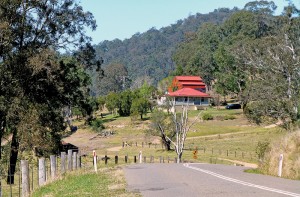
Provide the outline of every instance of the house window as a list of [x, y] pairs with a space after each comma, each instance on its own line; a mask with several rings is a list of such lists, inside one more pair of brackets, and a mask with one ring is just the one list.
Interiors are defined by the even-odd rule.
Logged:
[[204, 102], [205, 101], [204, 98], [201, 98], [201, 102]]
[[188, 98], [186, 97], [184, 97], [184, 101], [187, 102], [188, 100]]

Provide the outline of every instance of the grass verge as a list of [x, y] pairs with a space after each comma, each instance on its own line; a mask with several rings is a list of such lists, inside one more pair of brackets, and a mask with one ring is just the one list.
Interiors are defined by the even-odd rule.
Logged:
[[35, 190], [32, 196], [35, 197], [80, 197], [84, 196], [89, 197], [96, 197], [103, 196], [107, 197], [112, 196], [120, 196], [124, 197], [129, 196], [141, 196], [138, 194], [130, 193], [126, 191], [126, 185], [123, 173], [121, 167], [115, 167], [113, 168], [103, 168], [99, 170], [97, 174], [91, 171], [85, 171], [83, 170], [71, 173], [54, 182]]

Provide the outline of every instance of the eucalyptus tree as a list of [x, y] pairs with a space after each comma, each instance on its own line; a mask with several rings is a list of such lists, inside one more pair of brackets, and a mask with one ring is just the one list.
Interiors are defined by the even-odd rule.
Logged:
[[299, 98], [300, 88], [300, 37], [300, 18], [299, 16], [300, 12], [292, 4], [284, 9], [283, 15], [276, 17], [277, 24], [277, 28], [275, 33], [269, 36], [263, 37], [252, 42], [248, 42], [241, 45], [233, 51], [236, 59], [251, 69], [252, 73], [249, 77], [252, 82], [251, 91], [248, 96], [251, 103], [248, 108], [247, 113], [249, 117], [259, 123], [265, 116], [273, 119], [282, 121], [287, 129], [291, 129], [290, 126], [299, 119], [299, 112], [298, 110], [300, 102]]
[[[184, 150], [186, 138], [191, 128], [199, 119], [201, 113], [199, 113], [197, 117], [193, 120], [189, 120], [188, 111], [189, 105], [175, 106], [175, 100], [172, 101], [168, 101], [172, 107], [173, 111], [169, 114], [167, 114], [160, 110], [155, 111], [152, 115], [151, 121], [150, 128], [148, 132], [153, 135], [160, 136], [164, 145], [166, 150], [171, 150], [171, 146], [173, 146], [177, 155], [177, 163], [181, 162]], [[181, 107], [177, 111], [176, 107]]]
[[[23, 150], [27, 147], [21, 144], [26, 141], [25, 138], [30, 138], [30, 134], [53, 142], [58, 142], [60, 135], [58, 133], [64, 129], [63, 118], [61, 114], [62, 107], [68, 105], [83, 102], [86, 89], [82, 87], [89, 83], [88, 77], [85, 74], [83, 66], [87, 66], [86, 63], [92, 63], [89, 61], [82, 61], [82, 64], [75, 62], [68, 63], [63, 61], [58, 61], [58, 56], [55, 51], [74, 49], [81, 49], [82, 53], [78, 56], [79, 60], [88, 60], [91, 54], [86, 53], [91, 47], [87, 44], [91, 39], [85, 35], [85, 27], [96, 29], [96, 23], [91, 13], [83, 11], [82, 7], [74, 0], [42, 0], [38, 1], [34, 0], [2, 0], [0, 4], [0, 87], [0, 114], [1, 128], [11, 132], [12, 137], [11, 144], [9, 172], [13, 175], [15, 171], [15, 166], [20, 148]], [[14, 181], [12, 176], [11, 183]]]

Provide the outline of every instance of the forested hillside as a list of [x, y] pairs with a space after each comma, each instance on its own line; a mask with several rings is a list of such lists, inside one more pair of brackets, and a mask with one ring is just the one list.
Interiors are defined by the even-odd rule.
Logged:
[[[225, 21], [232, 13], [237, 11], [237, 9], [233, 9], [221, 8], [207, 14], [200, 14], [192, 15], [183, 20], [179, 20], [174, 24], [160, 29], [152, 28], [144, 33], [137, 33], [130, 38], [122, 41], [118, 39], [111, 41], [104, 41], [95, 46], [97, 56], [103, 58], [104, 61], [103, 66], [105, 71], [112, 63], [122, 64], [127, 70], [127, 72], [118, 73], [120, 76], [112, 76], [110, 75], [99, 80], [96, 80], [96, 76], [93, 76], [94, 85], [93, 85], [92, 89], [95, 94], [106, 94], [110, 88], [108, 87], [113, 87], [116, 81], [118, 81], [124, 85], [129, 86], [137, 86], [148, 75], [147, 81], [151, 82], [155, 84], [162, 79], [168, 76], [175, 68], [174, 62], [172, 60], [172, 56], [178, 44], [184, 40], [186, 36], [197, 31], [202, 24], [208, 22], [216, 24], [219, 24]], [[123, 83], [124, 77], [122, 76], [126, 76], [126, 83]], [[111, 91], [117, 91], [114, 87]], [[120, 88], [125, 86], [119, 85]]]

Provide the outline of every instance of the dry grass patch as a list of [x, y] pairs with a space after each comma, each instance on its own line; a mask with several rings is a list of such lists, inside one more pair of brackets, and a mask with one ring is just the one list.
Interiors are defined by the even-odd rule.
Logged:
[[270, 150], [266, 155], [264, 163], [261, 166], [261, 170], [263, 173], [270, 174], [276, 176], [277, 176], [278, 170], [278, 166], [279, 158], [280, 154], [283, 154], [283, 164], [282, 177], [300, 180], [300, 132], [298, 129], [298, 131], [291, 133], [288, 134], [283, 138], [272, 143], [271, 146]]

